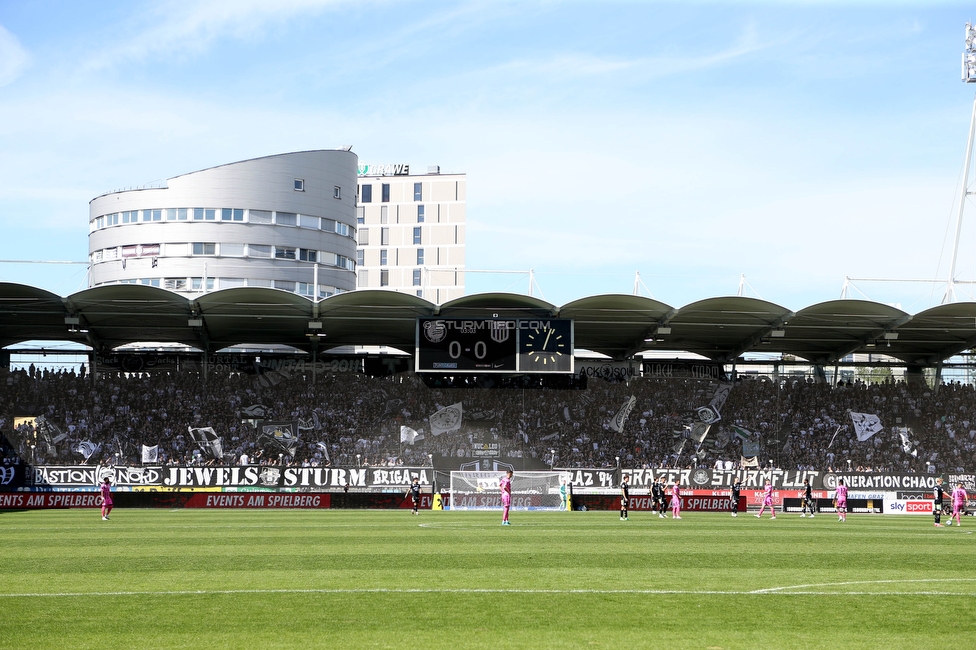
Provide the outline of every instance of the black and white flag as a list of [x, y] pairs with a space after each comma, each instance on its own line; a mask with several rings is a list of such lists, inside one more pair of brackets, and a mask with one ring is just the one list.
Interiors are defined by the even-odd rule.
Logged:
[[188, 427], [189, 432], [193, 440], [200, 448], [203, 453], [210, 455], [214, 459], [221, 460], [223, 456], [222, 443], [222, 438], [218, 436], [212, 427], [206, 427], [198, 428]]
[[159, 451], [158, 445], [150, 446], [142, 445], [142, 463], [158, 463]]
[[609, 428], [618, 433], [622, 432], [629, 416], [637, 402], [636, 396], [630, 396], [624, 403], [616, 413], [613, 418], [609, 423]]
[[863, 442], [869, 439], [884, 428], [877, 414], [860, 413], [851, 411], [850, 414], [858, 441]]

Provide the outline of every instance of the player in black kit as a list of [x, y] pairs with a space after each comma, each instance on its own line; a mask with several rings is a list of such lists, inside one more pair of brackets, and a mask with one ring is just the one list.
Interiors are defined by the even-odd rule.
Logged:
[[935, 497], [933, 505], [934, 523], [935, 527], [944, 527], [941, 523], [941, 517], [943, 509], [943, 500], [946, 492], [943, 486], [943, 478], [937, 478], [934, 490], [934, 495]]
[[804, 479], [804, 493], [802, 497], [801, 513], [801, 517], [806, 517], [806, 511], [809, 510], [809, 515], [812, 519], [815, 515], [815, 510], [816, 506], [814, 500], [813, 501], [812, 488], [808, 479]]
[[660, 518], [667, 518], [664, 513], [665, 505], [665, 492], [663, 480], [663, 477], [658, 477], [658, 479], [653, 482], [651, 490], [653, 505], [653, 510], [657, 511]]
[[624, 475], [622, 478], [622, 482], [620, 487], [621, 491], [620, 502], [620, 520], [628, 520], [629, 492], [629, 475]]
[[732, 517], [737, 517], [737, 512], [741, 489], [741, 480], [737, 477], [734, 481], [730, 491], [730, 508]]
[[421, 487], [419, 483], [419, 477], [414, 477], [411, 485], [409, 486], [405, 496], [409, 495], [412, 501], [413, 509], [411, 514], [417, 515], [419, 514], [418, 510], [421, 499]]

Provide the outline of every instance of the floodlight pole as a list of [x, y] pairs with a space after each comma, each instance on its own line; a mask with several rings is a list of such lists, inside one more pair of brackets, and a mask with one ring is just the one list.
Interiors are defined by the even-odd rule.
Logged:
[[974, 99], [973, 109], [969, 131], [964, 165], [962, 186], [957, 207], [957, 215], [954, 241], [946, 292], [943, 300], [943, 304], [954, 302], [956, 298], [954, 288], [956, 267], [958, 256], [963, 217], [966, 201], [969, 194], [969, 178], [971, 162], [973, 156], [974, 136], [976, 132], [976, 99]]
[[[969, 194], [969, 181], [970, 167], [973, 155], [974, 135], [976, 135], [976, 100], [975, 98], [968, 137], [962, 183], [957, 210], [957, 217], [953, 248], [946, 290], [943, 300], [943, 304], [954, 302], [956, 297], [954, 287], [963, 216], [966, 200]], [[965, 49], [962, 56], [962, 81], [967, 84], [976, 82], [976, 31], [970, 22], [965, 25]]]

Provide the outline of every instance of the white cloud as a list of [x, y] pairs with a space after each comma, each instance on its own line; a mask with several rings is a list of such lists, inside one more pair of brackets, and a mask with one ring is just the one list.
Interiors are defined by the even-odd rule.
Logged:
[[139, 61], [157, 55], [172, 57], [174, 52], [200, 53], [206, 51], [215, 40], [227, 35], [239, 39], [260, 36], [269, 24], [282, 23], [304, 14], [314, 13], [342, 4], [348, 0], [291, 0], [282, 3], [276, 0], [206, 0], [202, 1], [171, 0], [154, 5], [150, 13], [139, 16], [136, 20], [147, 23], [146, 27], [130, 29], [131, 36], [95, 53], [87, 62], [85, 67], [95, 70], [112, 67], [122, 62]]
[[0, 88], [17, 80], [30, 64], [31, 58], [28, 52], [21, 45], [16, 37], [0, 24]]

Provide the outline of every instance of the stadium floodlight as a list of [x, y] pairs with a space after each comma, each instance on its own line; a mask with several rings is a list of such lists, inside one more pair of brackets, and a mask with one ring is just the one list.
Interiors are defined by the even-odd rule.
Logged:
[[962, 56], [962, 81], [966, 83], [976, 83], [976, 29], [971, 23], [967, 23], [965, 29], [965, 49]]

